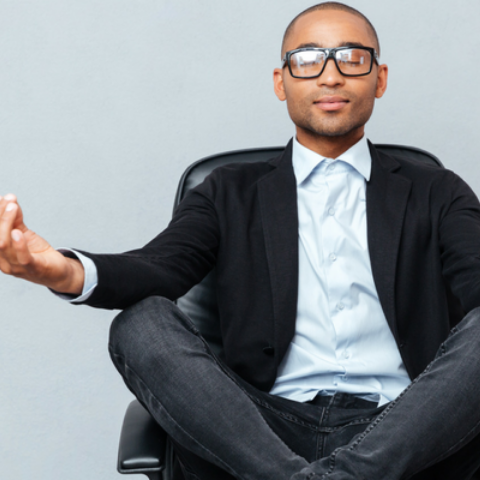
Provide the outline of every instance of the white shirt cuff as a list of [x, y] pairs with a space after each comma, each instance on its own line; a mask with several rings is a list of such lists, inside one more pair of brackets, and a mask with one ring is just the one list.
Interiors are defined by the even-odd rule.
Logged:
[[92, 294], [98, 283], [98, 276], [97, 269], [94, 262], [89, 258], [76, 251], [69, 248], [58, 248], [57, 250], [61, 253], [71, 253], [82, 263], [85, 273], [84, 283], [81, 295], [76, 297], [71, 295], [54, 292], [58, 297], [72, 303], [78, 303], [86, 301]]

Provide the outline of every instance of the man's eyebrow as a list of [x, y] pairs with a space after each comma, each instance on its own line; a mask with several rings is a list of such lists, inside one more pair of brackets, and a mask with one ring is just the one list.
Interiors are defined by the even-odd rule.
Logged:
[[295, 48], [301, 48], [322, 48], [322, 46], [320, 44], [312, 42], [308, 43], [305, 43], [301, 44]]
[[[308, 43], [304, 43], [297, 46], [296, 49], [305, 48], [333, 48], [331, 47], [325, 47], [322, 45], [318, 43], [314, 42], [310, 42]], [[339, 47], [364, 47], [367, 46], [360, 42], [341, 42], [336, 46]]]
[[338, 46], [358, 47], [366, 47], [369, 45], [366, 45], [360, 42], [345, 42], [341, 45]]

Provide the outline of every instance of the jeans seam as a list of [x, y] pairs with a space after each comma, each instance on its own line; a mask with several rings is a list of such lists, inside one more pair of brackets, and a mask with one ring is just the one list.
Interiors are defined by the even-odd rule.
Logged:
[[319, 419], [317, 427], [318, 429], [317, 435], [316, 450], [316, 460], [323, 457], [324, 448], [325, 442], [325, 437], [324, 432], [321, 431], [323, 420], [325, 413], [325, 409], [326, 408], [322, 407], [322, 411]]
[[[387, 407], [367, 429], [359, 436], [355, 442], [348, 446], [348, 448], [340, 447], [334, 451], [331, 455], [329, 463], [330, 466], [328, 471], [324, 475], [326, 477], [333, 473], [335, 468], [336, 456], [343, 451], [351, 451], [358, 447], [358, 446], [367, 436], [392, 410], [412, 387], [430, 371], [434, 363], [446, 353], [447, 349], [446, 345], [447, 341], [459, 331], [459, 327], [457, 325], [451, 329], [447, 339], [439, 346], [439, 352], [420, 375], [416, 377], [404, 391], [389, 405]], [[449, 453], [453, 450], [466, 438], [480, 426], [480, 420], [470, 429], [468, 433], [461, 438], [457, 443], [438, 456], [428, 464], [422, 466], [422, 470], [434, 464], [447, 457]], [[418, 473], [413, 471], [412, 475]]]
[[433, 360], [427, 367], [422, 374], [412, 381], [410, 385], [389, 405], [363, 433], [359, 436], [355, 442], [348, 446], [348, 448], [340, 447], [333, 452], [330, 459], [329, 464], [330, 466], [328, 472], [324, 475], [330, 475], [333, 471], [335, 467], [336, 456], [343, 451], [351, 451], [355, 449], [366, 437], [390, 412], [398, 403], [403, 397], [419, 380], [421, 378], [430, 370], [433, 363]]
[[301, 420], [297, 417], [293, 415], [283, 412], [273, 407], [268, 403], [253, 396], [248, 393], [250, 392], [243, 390], [249, 397], [253, 402], [269, 410], [274, 413], [278, 416], [294, 423], [301, 426], [306, 427], [313, 431], [318, 431], [318, 428], [314, 426], [310, 423], [305, 422]]
[[364, 418], [352, 421], [344, 425], [343, 425], [336, 427], [324, 427], [320, 426], [318, 427], [319, 431], [326, 433], [338, 432], [339, 431], [345, 428], [356, 425], [365, 424], [371, 424], [376, 418], [377, 417], [372, 417], [370, 418]]
[[[330, 466], [329, 471], [324, 475], [330, 475], [333, 471], [335, 467], [335, 463], [337, 454], [343, 451], [347, 450], [351, 451], [355, 449], [366, 437], [391, 411], [399, 402], [404, 396], [424, 375], [430, 371], [432, 366], [436, 359], [434, 359], [418, 377], [414, 379], [408, 387], [403, 391], [400, 394], [376, 419], [358, 438], [355, 442], [351, 444], [348, 448], [340, 447], [333, 452], [331, 456], [329, 464]], [[442, 356], [444, 352], [443, 348], [441, 356]]]

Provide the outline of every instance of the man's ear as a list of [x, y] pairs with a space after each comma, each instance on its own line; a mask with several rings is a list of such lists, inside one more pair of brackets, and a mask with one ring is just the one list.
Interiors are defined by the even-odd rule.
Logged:
[[273, 74], [274, 91], [277, 97], [280, 101], [285, 101], [286, 99], [283, 77], [284, 70], [279, 68], [275, 68]]
[[387, 88], [388, 78], [388, 66], [385, 64], [383, 64], [378, 67], [377, 79], [376, 94], [375, 93], [376, 98], [381, 98], [384, 94]]

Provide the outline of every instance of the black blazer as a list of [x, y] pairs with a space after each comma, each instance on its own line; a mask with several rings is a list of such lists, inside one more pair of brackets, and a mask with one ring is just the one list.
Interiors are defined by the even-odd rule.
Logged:
[[[290, 142], [282, 155], [267, 162], [228, 165], [217, 169], [200, 185], [190, 192], [176, 210], [168, 228], [140, 250], [114, 255], [97, 255], [83, 252], [94, 261], [98, 269], [99, 284], [86, 304], [104, 308], [124, 308], [148, 296], [159, 295], [175, 300], [197, 283], [216, 265], [218, 301], [225, 361], [236, 373], [260, 389], [269, 391], [276, 377], [276, 371], [294, 334], [298, 284], [298, 228], [296, 186], [291, 159], [292, 148]], [[480, 305], [480, 208], [477, 198], [468, 186], [451, 171], [413, 163], [409, 160], [380, 153], [370, 144], [372, 159], [371, 179], [367, 184], [367, 217], [369, 249], [373, 274], [381, 304], [410, 377], [415, 378], [434, 357], [439, 346], [464, 313]]]

